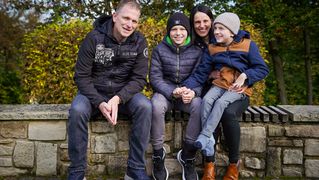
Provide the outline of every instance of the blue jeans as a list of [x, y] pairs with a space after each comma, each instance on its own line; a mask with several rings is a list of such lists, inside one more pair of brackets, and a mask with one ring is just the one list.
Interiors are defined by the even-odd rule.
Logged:
[[[87, 156], [86, 158], [88, 141], [88, 122], [91, 117], [100, 113], [98, 109], [93, 107], [87, 97], [79, 93], [74, 99], [69, 110], [68, 131], [68, 152], [71, 163], [68, 170], [69, 171], [68, 180], [82, 180], [85, 174], [85, 170], [87, 166]], [[131, 132], [129, 140], [130, 149], [127, 164], [130, 168], [137, 169], [145, 169], [145, 159], [144, 155], [148, 145], [151, 125], [152, 107], [150, 100], [140, 93], [136, 93], [126, 104], [119, 104], [119, 112], [124, 113], [129, 115], [132, 121], [131, 128]], [[108, 99], [106, 96], [106, 102]]]
[[225, 109], [229, 106], [228, 105], [238, 100], [239, 100], [243, 99], [246, 95], [244, 93], [240, 93], [229, 91], [225, 89], [215, 86], [213, 86], [207, 93], [204, 97], [202, 102], [201, 111], [201, 115], [202, 129], [201, 134], [206, 135], [204, 136], [210, 137], [214, 134], [213, 133], [218, 125]]

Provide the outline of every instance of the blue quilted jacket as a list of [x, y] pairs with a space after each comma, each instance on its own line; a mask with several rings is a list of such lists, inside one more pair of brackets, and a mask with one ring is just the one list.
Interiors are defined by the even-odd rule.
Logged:
[[[156, 46], [153, 50], [152, 55], [150, 73], [150, 82], [154, 91], [163, 94], [167, 99], [172, 100], [172, 93], [175, 88], [180, 87], [182, 82], [190, 76], [200, 62], [202, 51], [198, 46], [192, 45], [189, 41], [186, 45], [179, 47], [175, 47], [172, 43], [170, 37], [166, 36], [161, 43]], [[194, 92], [195, 90], [196, 95], [200, 95], [201, 87], [193, 88]]]

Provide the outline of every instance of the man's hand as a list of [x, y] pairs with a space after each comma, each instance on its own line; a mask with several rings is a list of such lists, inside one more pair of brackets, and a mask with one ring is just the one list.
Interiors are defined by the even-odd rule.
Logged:
[[111, 106], [105, 102], [101, 102], [103, 103], [100, 103], [99, 107], [98, 107], [103, 116], [109, 121], [107, 122], [109, 122], [114, 125], [111, 117]]
[[195, 92], [194, 91], [190, 89], [187, 89], [183, 91], [182, 98], [183, 103], [186, 104], [190, 103], [195, 96]]
[[119, 96], [116, 95], [112, 97], [108, 102], [108, 103], [111, 108], [111, 120], [113, 125], [116, 125], [117, 124], [118, 108], [119, 103], [120, 105], [120, 100]]

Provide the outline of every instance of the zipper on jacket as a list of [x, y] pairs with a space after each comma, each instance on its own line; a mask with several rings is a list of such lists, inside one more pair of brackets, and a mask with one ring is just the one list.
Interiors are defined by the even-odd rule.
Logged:
[[176, 79], [176, 83], [179, 84], [179, 80], [180, 68], [180, 59], [179, 48], [178, 46], [176, 50], [177, 54], [176, 56], [177, 58], [177, 64]]

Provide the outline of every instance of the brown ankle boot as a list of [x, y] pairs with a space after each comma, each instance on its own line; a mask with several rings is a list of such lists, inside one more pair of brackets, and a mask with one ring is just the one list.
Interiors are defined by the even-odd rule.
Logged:
[[209, 163], [205, 163], [204, 173], [202, 179], [203, 180], [215, 180], [215, 168], [214, 163], [210, 162]]
[[223, 176], [223, 180], [238, 180], [239, 173], [238, 168], [238, 167], [237, 163], [232, 163], [228, 166], [227, 171], [224, 177]]

